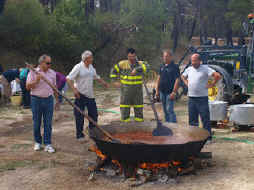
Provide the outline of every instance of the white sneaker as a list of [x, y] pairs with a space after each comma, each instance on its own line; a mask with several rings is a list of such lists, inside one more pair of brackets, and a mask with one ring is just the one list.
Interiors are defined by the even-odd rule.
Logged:
[[41, 144], [37, 143], [34, 144], [34, 149], [35, 151], [39, 151], [41, 148]]
[[46, 147], [44, 149], [45, 152], [54, 153], [55, 151], [55, 149], [50, 145], [46, 145]]

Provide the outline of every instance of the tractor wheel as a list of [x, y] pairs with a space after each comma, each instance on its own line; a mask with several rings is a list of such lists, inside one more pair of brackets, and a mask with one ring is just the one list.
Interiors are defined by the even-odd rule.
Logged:
[[221, 74], [222, 78], [217, 83], [215, 87], [211, 88], [208, 89], [208, 96], [210, 101], [216, 101], [214, 100], [220, 101], [224, 101], [228, 102], [231, 100], [233, 91], [233, 83], [231, 78], [229, 74], [226, 70], [219, 66], [215, 65], [207, 65], [211, 68], [217, 72]]

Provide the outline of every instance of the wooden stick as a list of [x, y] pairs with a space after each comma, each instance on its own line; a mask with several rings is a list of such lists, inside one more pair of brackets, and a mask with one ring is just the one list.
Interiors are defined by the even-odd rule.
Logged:
[[25, 63], [29, 68], [31, 70], [37, 74], [41, 76], [41, 77], [55, 92], [60, 95], [74, 108], [79, 112], [87, 119], [88, 119], [88, 121], [92, 123], [106, 136], [112, 141], [115, 140], [108, 132], [103, 129], [89, 116], [82, 111], [81, 111], [79, 107], [72, 103], [70, 99], [65, 96], [49, 81], [42, 75], [37, 71], [33, 68], [33, 66], [28, 63]]

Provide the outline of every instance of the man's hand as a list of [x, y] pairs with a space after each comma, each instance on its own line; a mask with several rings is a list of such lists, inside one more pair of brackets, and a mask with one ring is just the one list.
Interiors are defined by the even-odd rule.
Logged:
[[170, 95], [170, 99], [173, 100], [175, 99], [176, 93], [174, 92], [173, 91]]
[[38, 84], [39, 83], [41, 79], [41, 76], [38, 72], [36, 79], [36, 84]]
[[212, 88], [216, 85], [215, 84], [213, 81], [212, 83], [208, 83], [206, 87], [208, 88], [206, 89]]
[[110, 86], [107, 82], [105, 85], [105, 88], [109, 88]]
[[120, 88], [121, 87], [121, 83], [119, 82], [114, 82], [112, 83], [115, 88]]
[[80, 94], [77, 89], [74, 89], [74, 96], [78, 99], [80, 99]]
[[20, 79], [18, 78], [17, 78], [14, 80], [18, 83], [20, 83]]
[[156, 98], [159, 98], [159, 92], [160, 91], [156, 90], [156, 95], [155, 93]]
[[103, 84], [105, 88], [109, 88], [111, 86], [109, 84], [105, 82], [104, 84]]
[[137, 72], [136, 69], [133, 69], [131, 73], [131, 75], [136, 75]]

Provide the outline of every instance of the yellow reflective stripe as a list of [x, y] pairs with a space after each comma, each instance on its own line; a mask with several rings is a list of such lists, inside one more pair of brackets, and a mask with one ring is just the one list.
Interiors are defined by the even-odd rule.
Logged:
[[124, 84], [132, 85], [143, 84], [143, 81], [131, 81], [121, 80], [121, 83]]
[[119, 121], [123, 122], [130, 122], [130, 118], [124, 120], [122, 119]]
[[145, 120], [143, 118], [139, 118], [135, 117], [134, 120], [139, 122], [143, 122]]
[[144, 78], [141, 76], [133, 76], [121, 75], [121, 78], [124, 79], [135, 80]]
[[142, 67], [145, 74], [147, 70], [147, 69], [145, 65], [146, 64], [142, 64]]
[[240, 68], [240, 61], [237, 61], [236, 64], [236, 70], [239, 70]]
[[114, 67], [119, 74], [119, 72], [120, 71], [117, 65], [114, 66]]
[[116, 78], [117, 76], [118, 75], [111, 74], [110, 77], [112, 78]]
[[136, 108], [143, 108], [145, 106], [143, 105], [132, 105]]
[[130, 108], [132, 106], [130, 105], [126, 105], [120, 104], [120, 108]]

